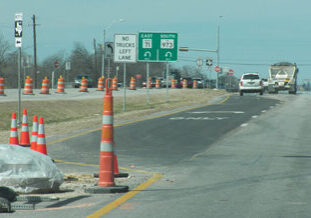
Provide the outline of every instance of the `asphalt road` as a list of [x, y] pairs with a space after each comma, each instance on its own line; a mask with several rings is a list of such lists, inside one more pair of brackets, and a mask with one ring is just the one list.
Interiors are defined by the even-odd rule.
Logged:
[[[290, 96], [285, 94], [269, 98], [253, 95], [247, 95], [242, 97], [235, 95], [223, 103], [204, 107], [160, 117], [155, 119], [149, 119], [115, 127], [115, 138], [120, 166], [161, 173], [163, 177], [147, 187], [118, 207], [108, 212], [104, 217], [240, 217], [309, 217], [311, 210], [309, 206], [311, 201], [310, 188], [311, 184], [310, 175], [310, 158], [311, 154], [310, 145], [311, 135], [309, 109], [311, 105], [311, 96], [306, 94], [302, 95]], [[100, 131], [97, 131], [66, 140], [48, 147], [49, 153], [53, 158], [68, 161], [93, 164], [98, 164], [99, 154]], [[67, 204], [95, 202], [92, 206], [65, 210], [42, 212], [27, 212], [37, 217], [48, 216], [85, 217], [92, 214], [122, 195], [105, 195], [103, 196], [90, 196], [73, 201]], [[63, 164], [57, 164], [66, 171], [74, 166], [67, 166]], [[80, 171], [92, 171], [96, 168], [89, 169], [80, 167]], [[15, 214], [20, 216], [20, 211]]]

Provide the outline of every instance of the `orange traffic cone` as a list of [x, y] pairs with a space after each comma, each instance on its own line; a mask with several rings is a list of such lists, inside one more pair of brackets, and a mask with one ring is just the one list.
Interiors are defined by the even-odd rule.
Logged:
[[[117, 91], [118, 89], [117, 83], [117, 79], [115, 76], [112, 80], [112, 90]], [[106, 79], [106, 81], [107, 81], [107, 80]], [[125, 86], [124, 85], [124, 87], [125, 87]]]
[[115, 186], [114, 179], [114, 172], [113, 165], [114, 167], [113, 142], [113, 104], [112, 89], [108, 88], [107, 83], [112, 80], [107, 78], [106, 83], [106, 92], [104, 98], [103, 119], [101, 140], [100, 155], [99, 184], [97, 185], [107, 187]]
[[28, 124], [27, 111], [28, 110], [24, 109], [23, 114], [22, 126], [20, 140], [20, 145], [24, 147], [30, 147], [29, 131]]
[[0, 96], [5, 96], [4, 89], [4, 78], [0, 77]]
[[46, 142], [45, 138], [44, 123], [43, 117], [39, 117], [39, 128], [37, 138], [37, 147], [36, 151], [41, 153], [47, 155]]
[[176, 88], [176, 80], [171, 80], [171, 88]]
[[194, 80], [193, 83], [193, 87], [191, 88], [196, 89], [198, 88], [197, 85], [197, 80]]
[[38, 116], [36, 115], [34, 115], [33, 120], [32, 133], [31, 142], [31, 146], [30, 148], [35, 151], [37, 150], [37, 144], [38, 128]]
[[24, 92], [23, 94], [26, 95], [33, 95], [33, 80], [28, 76], [27, 76], [25, 81]]
[[114, 177], [116, 178], [127, 177], [130, 175], [127, 173], [121, 173], [119, 172], [118, 163], [116, 151], [115, 152], [116, 143], [112, 143], [114, 144]]
[[88, 80], [84, 77], [82, 77], [80, 88], [80, 92], [88, 92]]
[[65, 85], [64, 81], [65, 82], [63, 77], [61, 76], [60, 76], [57, 83], [57, 88], [56, 93], [61, 94], [65, 94]]
[[98, 87], [97, 91], [104, 91], [104, 76], [103, 76], [99, 78], [98, 81]]
[[[111, 193], [124, 192], [128, 191], [129, 187], [127, 186], [115, 186], [114, 177], [114, 154], [113, 149], [114, 151], [113, 138], [113, 104], [112, 89], [110, 85], [112, 84], [112, 79], [108, 78], [105, 85], [106, 90], [104, 98], [103, 116], [102, 123], [102, 132], [100, 148], [100, 154], [99, 175], [99, 179], [98, 186], [93, 187], [85, 189], [86, 192], [93, 193]], [[108, 87], [108, 83], [110, 84]]]
[[136, 90], [136, 79], [133, 77], [131, 77], [130, 82], [130, 90]]
[[41, 94], [49, 94], [49, 83], [50, 81], [46, 78], [48, 77], [45, 77], [42, 82], [42, 87], [40, 93]]
[[17, 125], [16, 114], [15, 111], [12, 115], [11, 127], [10, 132], [9, 144], [14, 145], [19, 145], [18, 135], [17, 130]]

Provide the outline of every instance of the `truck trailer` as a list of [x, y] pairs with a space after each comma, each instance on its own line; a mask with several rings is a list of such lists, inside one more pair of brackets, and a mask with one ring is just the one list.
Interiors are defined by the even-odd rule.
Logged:
[[277, 94], [279, 90], [280, 91], [284, 91], [282, 90], [288, 91], [289, 94], [296, 94], [297, 90], [297, 75], [299, 70], [298, 69], [296, 64], [294, 62], [294, 64], [287, 62], [282, 62], [271, 65], [269, 69], [268, 88], [268, 92]]

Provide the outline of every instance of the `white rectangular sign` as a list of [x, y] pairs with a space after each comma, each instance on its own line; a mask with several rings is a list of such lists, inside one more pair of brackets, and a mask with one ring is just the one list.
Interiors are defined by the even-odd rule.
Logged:
[[116, 34], [114, 37], [114, 62], [127, 63], [135, 63], [137, 59], [137, 35], [135, 34]]
[[15, 47], [21, 47], [22, 45], [22, 26], [23, 14], [21, 13], [16, 13], [15, 16], [15, 27], [14, 31], [15, 37]]

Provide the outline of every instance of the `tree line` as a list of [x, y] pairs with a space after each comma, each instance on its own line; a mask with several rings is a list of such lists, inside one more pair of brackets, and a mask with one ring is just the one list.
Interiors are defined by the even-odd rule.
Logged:
[[[96, 46], [93, 52], [90, 53], [81, 43], [75, 42], [69, 56], [65, 57], [64, 52], [58, 52], [46, 58], [41, 62], [37, 64], [37, 72], [34, 71], [32, 56], [22, 51], [21, 77], [22, 85], [27, 75], [34, 79], [35, 77], [35, 73], [37, 74], [37, 81], [33, 82], [35, 88], [40, 88], [42, 80], [46, 77], [51, 80], [52, 78], [52, 73], [53, 71], [55, 80], [61, 76], [64, 78], [66, 83], [72, 83], [77, 75], [87, 75], [95, 81], [102, 75], [102, 70], [103, 50], [100, 45]], [[6, 88], [17, 88], [18, 68], [18, 53], [3, 36], [0, 35], [0, 77], [4, 77]], [[105, 65], [104, 74], [105, 78], [109, 77], [117, 77], [119, 82], [123, 82], [123, 63], [114, 63], [111, 57], [107, 56], [105, 59], [104, 67]], [[190, 76], [198, 78], [207, 78], [194, 66], [185, 66], [177, 68], [170, 64], [170, 77], [180, 78], [181, 77]], [[142, 62], [138, 62], [136, 63], [126, 64], [127, 79], [126, 83], [129, 83], [130, 78], [140, 74], [141, 76], [138, 82], [146, 81], [146, 63]], [[166, 63], [160, 62], [152, 62], [150, 65], [150, 77], [165, 77], [166, 67]], [[70, 70], [66, 70], [66, 62], [70, 62]], [[55, 68], [55, 62], [59, 62], [59, 67]]]

